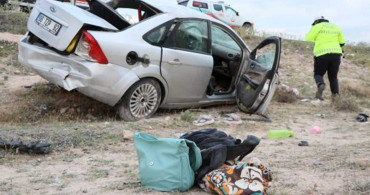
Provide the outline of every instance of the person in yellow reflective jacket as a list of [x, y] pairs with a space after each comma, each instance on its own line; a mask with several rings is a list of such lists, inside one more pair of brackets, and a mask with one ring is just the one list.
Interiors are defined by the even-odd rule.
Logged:
[[310, 32], [305, 37], [307, 41], [311, 42], [315, 42], [314, 51], [313, 49], [314, 57], [314, 77], [317, 87], [316, 98], [323, 100], [323, 92], [325, 89], [325, 83], [323, 77], [327, 71], [328, 75], [332, 97], [335, 97], [339, 95], [339, 88], [337, 76], [339, 68], [341, 62], [342, 48], [346, 42], [341, 29], [335, 25], [330, 22], [322, 16], [314, 19]]

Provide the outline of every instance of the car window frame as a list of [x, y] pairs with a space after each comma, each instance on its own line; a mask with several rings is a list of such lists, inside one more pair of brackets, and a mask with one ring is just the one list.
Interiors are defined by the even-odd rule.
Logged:
[[187, 7], [185, 6], [188, 6], [190, 0], [186, 0], [188, 1], [183, 1], [177, 4]]
[[[213, 8], [215, 11], [225, 13], [224, 8], [225, 7], [221, 4], [215, 3], [213, 4]], [[215, 6], [220, 6], [221, 7], [221, 11], [217, 10], [216, 10]]]
[[[241, 53], [244, 55], [248, 55], [249, 57], [250, 52], [249, 48], [243, 42], [239, 37], [235, 36], [235, 35], [231, 30], [227, 28], [222, 25], [215, 22], [210, 22], [210, 32], [212, 35], [212, 25], [213, 25], [219, 28], [225, 32], [227, 34], [237, 43], [241, 50]], [[210, 42], [212, 48], [212, 43], [213, 37], [211, 37], [211, 41]], [[246, 51], [248, 52], [243, 52]]]
[[[220, 25], [215, 25], [215, 23], [212, 23], [211, 26], [210, 31], [211, 29], [211, 35], [212, 33], [212, 27], [214, 26], [222, 31], [227, 35], [236, 43], [239, 48], [242, 54], [243, 52], [242, 50], [244, 49], [243, 44], [240, 43], [239, 39], [235, 39], [237, 38], [231, 34], [225, 29], [227, 28], [224, 28]], [[229, 49], [233, 49], [234, 51], [234, 48], [229, 47], [225, 45], [219, 44], [217, 45], [219, 45], [223, 47], [225, 47]], [[211, 44], [213, 43], [213, 37], [212, 35]], [[216, 44], [218, 43], [214, 43]]]
[[[237, 17], [238, 16], [238, 12], [236, 10], [229, 6], [224, 6], [225, 8], [225, 13], [227, 13], [227, 9], [230, 9], [233, 13], [233, 15]], [[229, 11], [229, 13], [230, 13], [230, 12]]]
[[[143, 40], [144, 40], [148, 43], [155, 46], [159, 46], [162, 47], [166, 40], [169, 36], [169, 34], [171, 30], [171, 26], [176, 23], [176, 20], [174, 19], [172, 20], [166, 21], [166, 22], [154, 28], [146, 33], [142, 36]], [[148, 36], [152, 33], [166, 25], [170, 25], [169, 26], [164, 33], [163, 37], [161, 39], [158, 44], [154, 44], [152, 43], [148, 40]]]
[[[178, 50], [195, 53], [209, 55], [211, 55], [212, 51], [211, 34], [210, 25], [210, 21], [205, 19], [197, 18], [183, 18], [175, 20], [177, 21], [174, 22], [177, 23], [175, 27], [173, 28], [164, 42], [165, 43], [161, 46], [163, 47], [171, 49]], [[169, 45], [169, 41], [180, 26], [184, 21], [201, 21], [206, 22], [207, 26], [207, 31], [208, 41], [207, 48], [207, 52], [198, 51], [186, 49], [184, 48], [172, 47]]]

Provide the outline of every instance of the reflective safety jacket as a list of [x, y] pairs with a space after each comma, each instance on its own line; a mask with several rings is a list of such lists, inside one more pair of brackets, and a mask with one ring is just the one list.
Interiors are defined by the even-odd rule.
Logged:
[[317, 57], [330, 53], [337, 54], [342, 54], [342, 50], [340, 44], [344, 44], [345, 43], [345, 39], [344, 37], [341, 29], [333, 24], [327, 22], [323, 22], [317, 24], [313, 26], [309, 33], [306, 36], [306, 40], [309, 41], [313, 41], [315, 42], [314, 51], [314, 56]]

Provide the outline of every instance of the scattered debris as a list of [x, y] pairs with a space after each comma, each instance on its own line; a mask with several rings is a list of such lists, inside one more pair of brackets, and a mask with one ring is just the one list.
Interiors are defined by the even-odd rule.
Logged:
[[122, 130], [122, 135], [124, 140], [132, 140], [134, 135], [135, 134], [131, 131], [126, 130]]
[[357, 121], [362, 122], [367, 122], [369, 117], [367, 114], [363, 113], [359, 113], [356, 118]]
[[117, 190], [121, 190], [119, 191], [124, 190], [125, 186], [123, 183], [121, 183], [117, 185]]
[[273, 97], [275, 97], [276, 101], [284, 103], [292, 103], [297, 101], [297, 99], [300, 99], [300, 94], [298, 90], [299, 89], [289, 87], [289, 86], [282, 84], [278, 86], [278, 89], [275, 94], [277, 94]]
[[42, 104], [39, 106], [40, 112], [41, 116], [42, 115], [46, 113], [48, 109], [46, 104]]
[[323, 103], [323, 101], [319, 99], [316, 99], [309, 102], [313, 103], [311, 104], [317, 105], [321, 103], [322, 101]]
[[324, 118], [327, 116], [324, 114], [316, 114], [315, 116], [317, 117]]
[[320, 127], [319, 126], [315, 126], [311, 129], [310, 133], [311, 131], [311, 134], [316, 134], [320, 133]]
[[298, 146], [309, 146], [309, 143], [306, 141], [300, 141], [302, 142], [298, 143]]
[[292, 88], [291, 90], [291, 94], [292, 92], [295, 96], [299, 97], [300, 95], [300, 94], [297, 88]]
[[193, 121], [193, 124], [197, 126], [203, 126], [209, 124], [211, 124], [215, 122], [214, 117], [211, 115], [201, 115], [198, 120]]
[[298, 89], [296, 88], [292, 88], [287, 85], [283, 84], [281, 84], [280, 87], [280, 89], [286, 92], [286, 93], [290, 93], [297, 97], [300, 97], [300, 94]]
[[283, 129], [281, 130], [269, 130], [268, 133], [268, 138], [271, 139], [276, 139], [285, 138], [292, 137], [294, 136], [294, 132], [290, 130]]
[[321, 162], [316, 161], [312, 164], [315, 166], [322, 166], [324, 164]]
[[5, 149], [3, 150], [13, 149], [20, 153], [26, 153], [43, 154], [47, 154], [51, 152], [52, 150], [52, 148], [50, 146], [50, 144], [39, 141], [32, 142], [28, 144], [23, 144], [23, 142], [22, 141], [12, 140], [10, 141], [4, 140], [0, 138], [0, 148]]
[[241, 118], [238, 114], [234, 113], [229, 114], [225, 115], [228, 116], [224, 118], [224, 122], [230, 124], [240, 124], [242, 123], [242, 119]]

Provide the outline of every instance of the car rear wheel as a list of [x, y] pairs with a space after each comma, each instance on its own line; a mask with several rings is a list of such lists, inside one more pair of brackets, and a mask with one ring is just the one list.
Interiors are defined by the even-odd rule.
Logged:
[[149, 118], [155, 113], [158, 108], [161, 101], [161, 88], [159, 84], [156, 80], [152, 79], [143, 79], [131, 86], [127, 92], [126, 92], [121, 101], [117, 106], [117, 112], [119, 117], [125, 121], [135, 121], [139, 120], [143, 118]]

